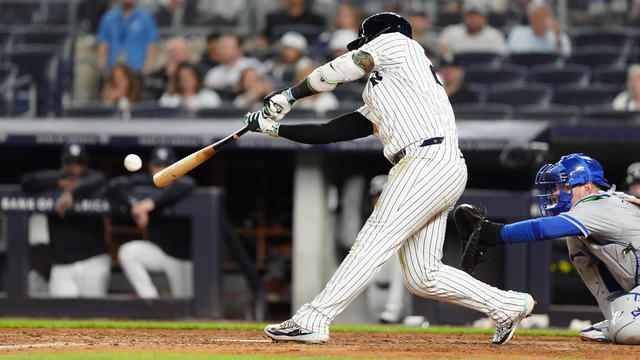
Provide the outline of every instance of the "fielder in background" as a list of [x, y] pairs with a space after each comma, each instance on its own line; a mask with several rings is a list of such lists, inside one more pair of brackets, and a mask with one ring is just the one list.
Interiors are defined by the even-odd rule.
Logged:
[[[378, 13], [364, 20], [360, 27], [359, 38], [348, 45], [349, 52], [316, 69], [306, 78], [292, 87], [266, 97], [263, 111], [247, 114], [245, 122], [251, 129], [305, 143], [316, 144], [350, 140], [374, 135], [380, 138], [384, 146], [384, 155], [394, 165], [373, 212], [359, 233], [350, 251], [324, 289], [315, 299], [301, 307], [290, 320], [267, 326], [264, 332], [273, 339], [307, 342], [328, 342], [330, 324], [373, 280], [380, 267], [392, 256], [399, 253], [404, 282], [413, 294], [467, 307], [485, 313], [497, 322], [493, 344], [505, 344], [510, 341], [520, 321], [532, 312], [535, 300], [528, 294], [501, 290], [481, 282], [462, 271], [441, 262], [447, 216], [464, 190], [467, 178], [466, 164], [459, 149], [454, 114], [446, 93], [434, 67], [419, 44], [412, 39], [412, 30], [407, 20], [395, 13]], [[365, 104], [357, 110], [323, 124], [286, 125], [277, 122], [287, 114], [296, 100], [321, 92], [332, 91], [339, 84], [357, 80], [366, 76], [368, 80], [362, 96]]]
[[[188, 218], [154, 216], [153, 211], [175, 203], [190, 194], [195, 186], [195, 181], [190, 176], [182, 176], [166, 187], [162, 188], [153, 187], [152, 176], [177, 160], [171, 147], [160, 146], [153, 149], [147, 172], [117, 177], [110, 181], [107, 193], [114, 207], [118, 207], [129, 213], [139, 228], [147, 230], [149, 240], [135, 240], [124, 243], [118, 250], [119, 264], [138, 295], [142, 298], [156, 298], [160, 295], [151, 280], [149, 272], [164, 272], [168, 279], [172, 297], [189, 298], [193, 296], [193, 265], [191, 253], [191, 226]], [[147, 197], [140, 199], [135, 197], [135, 186], [148, 186], [153, 192]]]
[[96, 192], [104, 185], [105, 180], [102, 173], [88, 168], [88, 155], [84, 146], [72, 142], [64, 147], [61, 158], [61, 169], [36, 171], [25, 174], [21, 180], [22, 190], [28, 193], [59, 192], [55, 205], [56, 212], [47, 215], [52, 266], [49, 283], [49, 294], [53, 297], [104, 297], [106, 294], [111, 265], [105, 238], [103, 219], [101, 217], [79, 216], [67, 213], [75, 202]]
[[601, 165], [593, 158], [580, 154], [571, 154], [562, 157], [557, 163], [544, 165], [539, 171], [535, 180], [540, 189], [538, 201], [542, 217], [506, 225], [485, 220], [485, 214], [471, 205], [461, 205], [454, 211], [454, 218], [464, 246], [462, 261], [463, 269], [470, 271], [481, 262], [488, 247], [506, 243], [522, 243], [549, 240], [566, 236], [570, 259], [583, 281], [597, 301], [605, 320], [582, 330], [579, 336], [586, 341], [613, 342], [623, 344], [640, 344], [640, 285], [638, 251], [640, 244], [640, 217], [637, 206], [627, 201], [631, 196], [617, 191], [606, 182]]

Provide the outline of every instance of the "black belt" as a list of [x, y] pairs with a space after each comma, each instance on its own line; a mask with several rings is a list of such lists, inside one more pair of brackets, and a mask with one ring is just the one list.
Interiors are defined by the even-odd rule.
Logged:
[[[419, 146], [419, 147], [423, 147], [432, 145], [436, 145], [442, 143], [444, 139], [444, 137], [434, 137], [424, 140]], [[392, 160], [393, 164], [397, 164], [406, 154], [406, 149], [408, 148], [404, 148], [394, 155]]]

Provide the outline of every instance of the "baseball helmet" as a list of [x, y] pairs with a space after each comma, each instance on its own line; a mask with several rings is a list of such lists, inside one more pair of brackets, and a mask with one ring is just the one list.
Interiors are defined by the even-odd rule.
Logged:
[[[571, 202], [573, 195], [572, 188], [577, 185], [581, 185], [588, 182], [592, 182], [605, 189], [611, 188], [604, 177], [603, 169], [598, 161], [581, 153], [574, 153], [562, 157], [557, 163], [544, 165], [538, 172], [536, 176], [535, 183], [539, 188], [538, 203], [542, 216], [554, 216], [571, 209]], [[569, 184], [569, 191], [566, 193], [564, 184]]]
[[62, 163], [68, 163], [72, 162], [87, 163], [88, 159], [88, 155], [86, 149], [82, 144], [76, 143], [69, 143], [64, 146], [61, 156]]
[[358, 38], [347, 45], [347, 50], [355, 50], [384, 33], [398, 32], [412, 39], [412, 29], [410, 24], [404, 17], [392, 12], [381, 12], [368, 17], [362, 23], [359, 28]]
[[638, 162], [631, 164], [627, 169], [627, 175], [625, 180], [628, 187], [629, 186], [640, 182], [640, 162]]
[[176, 158], [174, 151], [171, 147], [162, 145], [161, 146], [157, 146], [152, 149], [151, 156], [150, 164], [154, 166], [168, 166], [175, 162]]

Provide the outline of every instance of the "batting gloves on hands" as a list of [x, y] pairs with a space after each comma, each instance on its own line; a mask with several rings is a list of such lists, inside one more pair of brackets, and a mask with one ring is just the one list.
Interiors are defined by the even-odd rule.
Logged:
[[277, 90], [273, 92], [268, 95], [263, 99], [264, 103], [262, 110], [261, 110], [265, 117], [277, 121], [282, 119], [286, 114], [290, 112], [291, 106], [295, 101], [295, 99], [291, 93], [291, 88], [284, 90]]
[[263, 115], [261, 111], [257, 111], [255, 112], [246, 114], [243, 123], [248, 126], [250, 131], [256, 132], [260, 132], [265, 133], [271, 136], [277, 137], [279, 132], [280, 123], [267, 118]]

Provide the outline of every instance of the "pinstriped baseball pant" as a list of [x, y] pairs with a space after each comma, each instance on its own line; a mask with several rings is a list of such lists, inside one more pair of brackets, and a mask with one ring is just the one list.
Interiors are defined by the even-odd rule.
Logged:
[[331, 321], [340, 313], [370, 284], [380, 267], [394, 254], [399, 254], [403, 269], [403, 279], [409, 290], [416, 295], [460, 305], [485, 313], [500, 324], [507, 324], [512, 316], [522, 311], [524, 304], [524, 294], [501, 290], [486, 284], [455, 268], [445, 265], [441, 261], [447, 215], [464, 190], [467, 178], [467, 170], [463, 159], [436, 160], [412, 156], [406, 156], [391, 169], [387, 182], [373, 212], [358, 235], [350, 251], [321, 293], [309, 303], [302, 306], [292, 318], [300, 327], [319, 333], [328, 334]]

